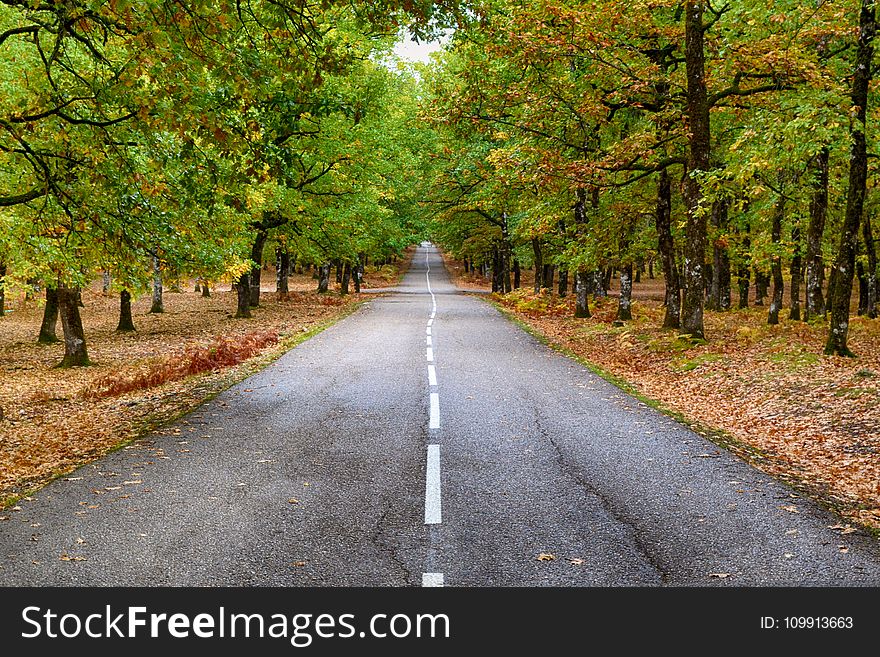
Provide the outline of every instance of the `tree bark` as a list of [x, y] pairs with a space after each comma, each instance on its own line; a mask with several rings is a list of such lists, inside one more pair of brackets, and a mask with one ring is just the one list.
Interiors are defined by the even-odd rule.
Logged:
[[327, 293], [329, 289], [330, 279], [331, 263], [326, 262], [320, 266], [318, 270], [318, 293], [322, 294]]
[[546, 289], [548, 292], [552, 292], [554, 277], [555, 269], [554, 265], [550, 264], [544, 264], [542, 275], [542, 289]]
[[289, 282], [290, 256], [288, 251], [281, 247], [276, 248], [276, 293], [279, 299], [284, 300], [288, 298], [289, 294]]
[[[790, 267], [791, 278], [790, 305], [789, 320], [801, 320], [800, 292], [800, 286], [802, 278], [802, 268], [801, 229], [798, 222], [792, 229], [793, 254]], [[795, 221], [799, 221], [796, 217]]]
[[133, 321], [131, 306], [131, 295], [129, 291], [124, 288], [120, 293], [120, 312], [118, 325], [116, 330], [120, 332], [131, 332], [136, 330]]
[[591, 273], [586, 271], [577, 271], [575, 274], [575, 289], [576, 297], [575, 318], [586, 318], [591, 316], [589, 308], [589, 297]]
[[785, 198], [780, 195], [775, 205], [772, 218], [771, 239], [774, 248], [774, 252], [771, 262], [771, 271], [773, 283], [773, 288], [768, 317], [768, 324], [774, 325], [779, 323], [779, 314], [782, 306], [784, 287], [780, 249], [782, 221], [785, 210]]
[[631, 304], [632, 300], [633, 270], [633, 266], [631, 262], [627, 262], [621, 269], [620, 274], [620, 291], [617, 315], [617, 320], [622, 321], [632, 320]]
[[873, 61], [873, 41], [876, 31], [875, 0], [862, 0], [859, 19], [859, 33], [851, 95], [851, 151], [846, 210], [835, 265], [834, 288], [829, 291], [831, 316], [828, 340], [824, 352], [829, 355], [854, 356], [847, 344], [849, 324], [849, 310], [853, 279], [859, 226], [864, 210], [868, 165], [866, 137], [866, 116]]
[[543, 262], [543, 249], [539, 238], [532, 238], [532, 245], [534, 257], [534, 268], [535, 272], [534, 291], [535, 294], [539, 294], [543, 285], [542, 286]]
[[268, 230], [258, 228], [251, 252], [251, 259], [254, 263], [250, 272], [249, 279], [250, 290], [249, 293], [249, 302], [252, 307], [259, 307], [261, 288], [261, 280], [263, 253], [267, 238]]
[[152, 304], [149, 313], [164, 313], [162, 272], [158, 256], [153, 256], [152, 262], [153, 266]]
[[558, 283], [558, 295], [561, 297], [565, 297], [568, 293], [568, 271], [564, 269], [560, 268], [559, 272]]
[[663, 169], [659, 173], [657, 196], [657, 204], [655, 212], [655, 225], [658, 236], [658, 247], [665, 281], [665, 312], [663, 328], [680, 328], [681, 297], [678, 276], [676, 268], [673, 236], [671, 230], [671, 181], [667, 170]]
[[335, 269], [335, 281], [338, 285], [342, 283], [343, 268], [343, 264], [341, 259], [336, 259], [334, 263]]
[[856, 278], [858, 282], [858, 301], [857, 314], [860, 316], [866, 314], [868, 302], [868, 285], [865, 267], [861, 261], [856, 261]]
[[[713, 244], [713, 258], [712, 275], [710, 289], [710, 305], [714, 310], [723, 311], [729, 310], [731, 305], [731, 280], [730, 259], [726, 241], [723, 235], [717, 235]], [[726, 200], [720, 200], [713, 205], [712, 216], [712, 224], [717, 232], [722, 233], [727, 230], [728, 218], [728, 204]]]
[[810, 219], [807, 234], [806, 258], [805, 308], [804, 319], [808, 320], [814, 317], [825, 315], [826, 309], [822, 289], [824, 278], [824, 265], [822, 257], [821, 247], [827, 213], [829, 178], [829, 148], [823, 148], [815, 157], [813, 161], [814, 176], [812, 197], [810, 203]]
[[59, 316], [58, 295], [57, 288], [47, 285], [45, 294], [46, 300], [38, 341], [39, 343], [46, 344], [54, 343], [58, 342], [57, 333], [57, 324]]
[[106, 271], [102, 271], [102, 293], [106, 295], [110, 293], [111, 278], [110, 273]]
[[201, 287], [201, 296], [204, 298], [208, 298], [211, 296], [209, 284], [207, 280], [203, 280]]
[[346, 260], [343, 265], [343, 268], [341, 280], [340, 295], [349, 295], [349, 288], [351, 277], [351, 265], [350, 261]]
[[704, 306], [704, 273], [707, 225], [706, 213], [702, 211], [703, 193], [701, 184], [696, 176], [710, 169], [710, 122], [705, 73], [704, 33], [703, 20], [704, 0], [686, 0], [685, 5], [685, 60], [687, 83], [687, 115], [688, 143], [687, 174], [685, 178], [685, 195], [687, 214], [684, 272], [685, 291], [681, 314], [682, 331], [700, 340], [705, 337], [703, 316]]
[[756, 292], [755, 305], [764, 305], [764, 297], [766, 297], [770, 281], [769, 275], [756, 267], [755, 270], [755, 288]]
[[86, 366], [90, 364], [82, 322], [79, 310], [80, 292], [78, 288], [72, 288], [65, 286], [59, 286], [57, 293], [59, 310], [63, 331], [65, 350], [65, 355], [59, 366], [64, 367]]
[[364, 263], [366, 259], [366, 255], [359, 254], [353, 274], [355, 292], [359, 294], [361, 291], [361, 285], [364, 269]]
[[877, 259], [875, 242], [873, 237], [871, 216], [870, 211], [863, 216], [863, 236], [865, 245], [867, 260], [866, 272], [867, 296], [865, 313], [869, 318], [873, 319], [878, 316], [877, 309]]
[[520, 264], [518, 259], [514, 258], [512, 268], [513, 266], [513, 288], [518, 290], [521, 286], [521, 269]]
[[0, 263], [0, 318], [5, 317], [5, 290], [6, 286], [5, 283], [5, 279], [7, 272], [7, 265], [4, 263]]
[[236, 318], [252, 318], [250, 310], [251, 305], [250, 301], [251, 299], [250, 284], [249, 280], [250, 276], [249, 272], [243, 272], [233, 284], [237, 294], [237, 303]]

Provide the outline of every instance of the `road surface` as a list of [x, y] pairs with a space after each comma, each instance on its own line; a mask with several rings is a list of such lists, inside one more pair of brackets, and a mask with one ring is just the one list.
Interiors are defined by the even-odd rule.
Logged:
[[237, 385], [163, 431], [105, 457], [44, 488], [0, 524], [0, 585], [456, 586], [628, 586], [877, 585], [880, 581], [880, 557], [877, 539], [830, 529], [838, 520], [784, 486], [537, 342], [483, 301], [459, 293], [449, 281], [437, 250], [425, 243], [399, 287], [295, 349], [258, 374]]

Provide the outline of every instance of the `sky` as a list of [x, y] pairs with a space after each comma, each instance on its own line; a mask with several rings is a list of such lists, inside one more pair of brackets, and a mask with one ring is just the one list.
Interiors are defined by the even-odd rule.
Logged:
[[396, 46], [394, 52], [403, 59], [412, 62], [421, 62], [425, 63], [430, 61], [430, 53], [437, 51], [442, 47], [442, 43], [421, 41], [417, 44], [407, 34]]

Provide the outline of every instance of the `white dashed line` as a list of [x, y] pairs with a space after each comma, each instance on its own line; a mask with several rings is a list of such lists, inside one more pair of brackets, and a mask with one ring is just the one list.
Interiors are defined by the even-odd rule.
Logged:
[[432, 340], [431, 336], [427, 336], [426, 339], [426, 344], [427, 346], [431, 346], [432, 344]]
[[425, 587], [444, 587], [444, 577], [443, 573], [423, 573], [422, 586]]
[[436, 370], [434, 365], [428, 365], [428, 369], [429, 383], [430, 386], [437, 386]]
[[433, 391], [430, 395], [430, 410], [429, 429], [440, 429], [440, 421], [439, 394]]
[[428, 328], [429, 326], [430, 328], [433, 323], [433, 319], [429, 319], [428, 323], [427, 324]]
[[429, 325], [426, 329], [426, 335], [430, 335], [432, 334], [432, 330], [430, 326]]
[[429, 362], [433, 362], [434, 358], [433, 353], [433, 349], [429, 346], [426, 351], [427, 361]]
[[428, 445], [427, 454], [426, 486], [425, 497], [425, 524], [441, 524], [440, 456], [440, 445]]

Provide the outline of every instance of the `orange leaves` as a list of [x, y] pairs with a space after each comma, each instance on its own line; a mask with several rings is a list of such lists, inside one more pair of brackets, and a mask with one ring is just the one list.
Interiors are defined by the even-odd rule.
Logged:
[[115, 396], [160, 385], [166, 382], [181, 379], [191, 375], [235, 365], [246, 360], [265, 348], [278, 343], [278, 335], [276, 331], [251, 332], [239, 338], [228, 338], [220, 336], [208, 345], [197, 345], [169, 355], [150, 363], [146, 369], [137, 369], [127, 374], [119, 371], [109, 374], [90, 383], [83, 392], [84, 397], [91, 399]]

